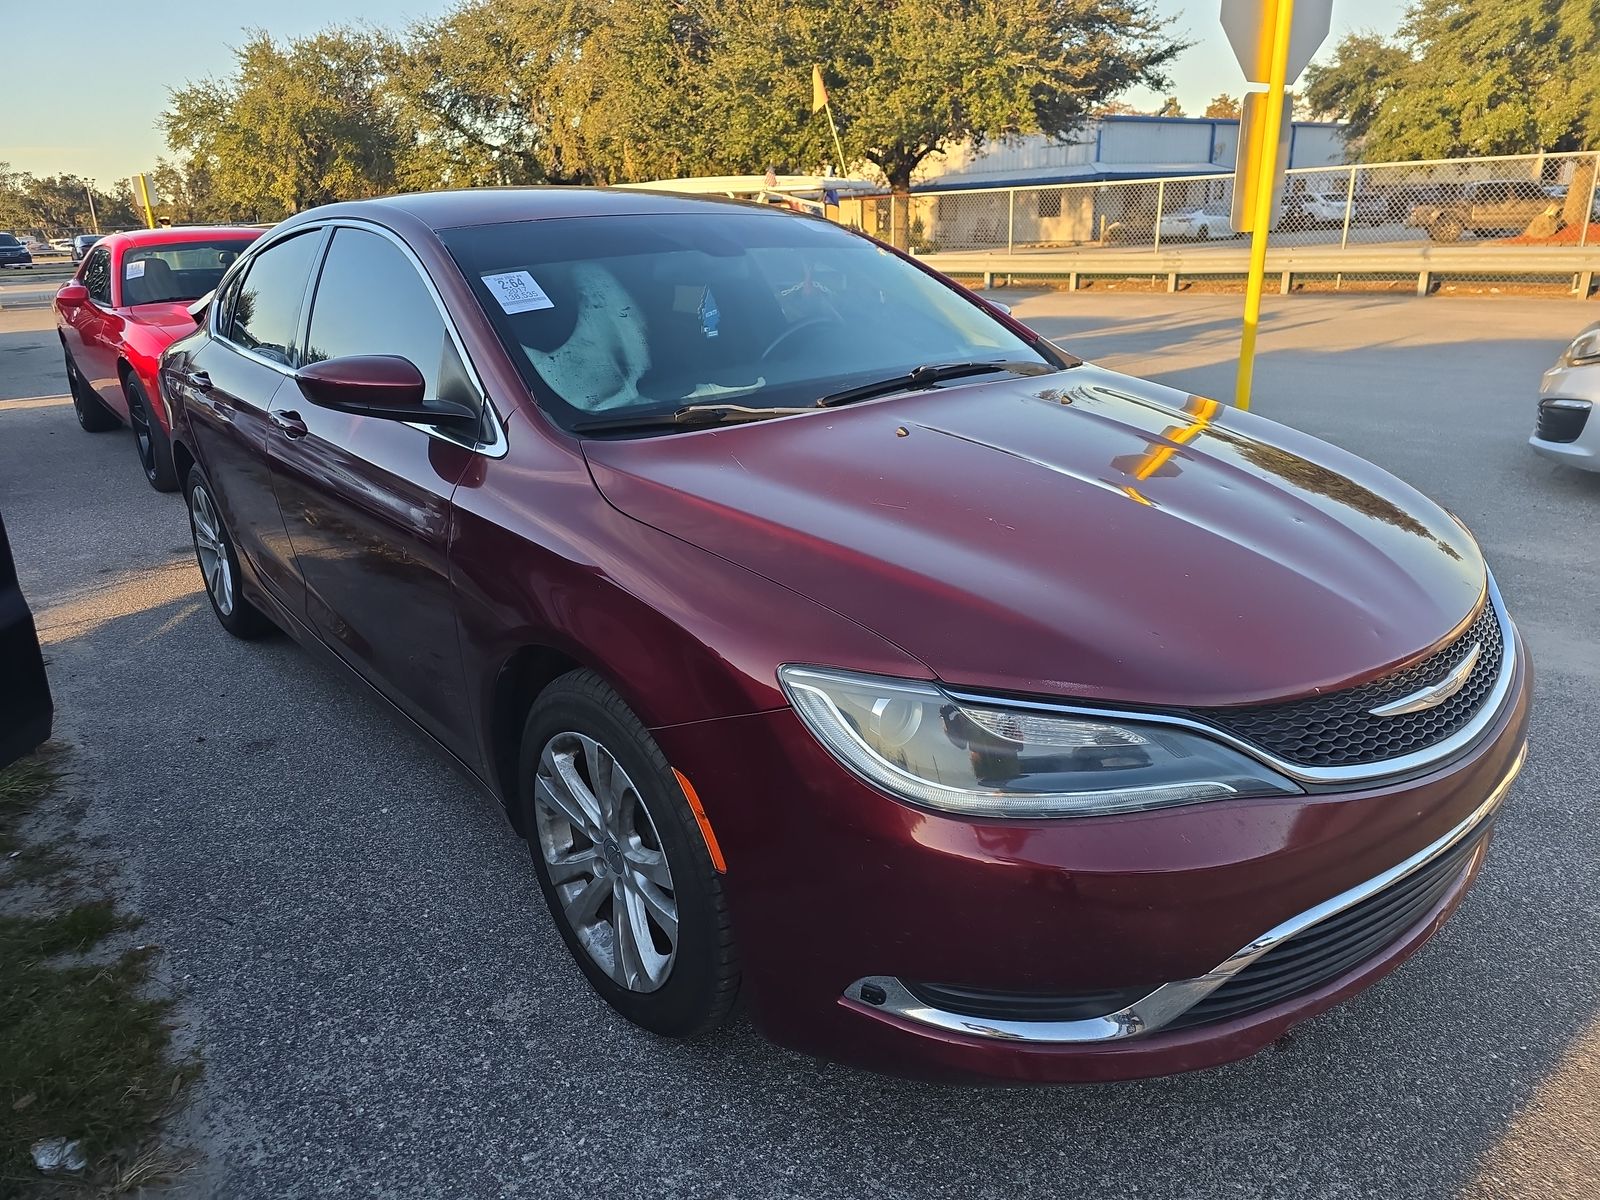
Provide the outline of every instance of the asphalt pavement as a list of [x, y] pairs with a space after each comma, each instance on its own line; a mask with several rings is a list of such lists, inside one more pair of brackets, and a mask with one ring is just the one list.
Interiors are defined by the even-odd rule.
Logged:
[[[1245, 1063], [1174, 1079], [1082, 1088], [978, 1089], [905, 1083], [772, 1048], [743, 1021], [691, 1045], [663, 1041], [625, 1025], [587, 991], [548, 919], [525, 851], [497, 809], [377, 703], [284, 639], [241, 644], [222, 632], [202, 597], [182, 504], [145, 486], [127, 433], [85, 435], [73, 422], [48, 311], [0, 312], [0, 504], [47, 647], [62, 736], [72, 744], [91, 834], [120, 865], [128, 904], [146, 918], [140, 937], [163, 948], [164, 982], [183, 998], [184, 1042], [204, 1055], [206, 1072], [172, 1134], [200, 1154], [180, 1193], [224, 1197], [1072, 1197], [1592, 1197], [1600, 1192], [1600, 846], [1595, 809], [1600, 672], [1595, 600], [1600, 573], [1600, 479], [1540, 460], [1525, 446], [1539, 374], [1595, 307], [1556, 299], [1269, 298], [1257, 377], [1257, 410], [1331, 439], [1397, 472], [1460, 514], [1479, 536], [1536, 660], [1537, 691], [1531, 753], [1477, 887], [1440, 935], [1398, 973]], [[1239, 298], [1000, 292], [1034, 326], [1088, 358], [1212, 395], [1230, 396]]]

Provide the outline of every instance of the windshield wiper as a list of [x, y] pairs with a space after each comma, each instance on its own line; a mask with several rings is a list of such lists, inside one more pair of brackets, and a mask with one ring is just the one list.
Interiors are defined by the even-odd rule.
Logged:
[[580, 421], [571, 426], [574, 432], [585, 433], [673, 427], [685, 427], [738, 423], [815, 411], [810, 407], [753, 407], [727, 403], [704, 403], [685, 405], [669, 411], [643, 411]]
[[975, 361], [938, 364], [928, 364], [916, 367], [907, 373], [849, 388], [822, 396], [816, 402], [818, 407], [834, 407], [901, 391], [929, 388], [942, 381], [987, 373], [1006, 372], [1027, 376], [1049, 374], [1061, 369], [1048, 363], [1020, 361]]

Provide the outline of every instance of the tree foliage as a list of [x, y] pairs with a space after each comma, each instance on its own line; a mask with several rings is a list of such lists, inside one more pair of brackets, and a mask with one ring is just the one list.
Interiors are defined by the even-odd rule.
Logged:
[[9, 164], [0, 162], [0, 230], [46, 237], [68, 236], [81, 232], [91, 232], [98, 228], [103, 231], [129, 227], [141, 223], [135, 219], [131, 196], [125, 184], [116, 191], [101, 190], [94, 182], [75, 175], [40, 177], [12, 170]]
[[1368, 160], [1507, 154], [1592, 148], [1600, 134], [1600, 77], [1593, 68], [1600, 40], [1595, 0], [1501, 0], [1493, 5], [1474, 0], [1417, 0], [1394, 40], [1368, 32], [1349, 35], [1341, 41], [1331, 62], [1308, 70], [1306, 96], [1312, 109], [1345, 119], [1353, 152]]
[[1238, 119], [1241, 114], [1241, 102], [1238, 97], [1225, 93], [1221, 93], [1214, 97], [1208, 104], [1203, 114], [1206, 118], [1221, 119]]
[[317, 203], [405, 188], [549, 182], [611, 183], [690, 175], [814, 169], [837, 158], [826, 117], [811, 111], [812, 65], [823, 67], [848, 168], [872, 163], [899, 190], [928, 156], [965, 139], [981, 142], [1030, 132], [1064, 136], [1116, 94], [1136, 84], [1163, 86], [1163, 67], [1180, 50], [1149, 0], [463, 0], [449, 13], [393, 36], [339, 28], [284, 44], [255, 32], [239, 50], [229, 77], [196, 81], [175, 92], [162, 124], [175, 155], [173, 194], [199, 210], [192, 182], [201, 180], [228, 214], [271, 218]]
[[397, 161], [407, 143], [396, 109], [387, 93], [382, 69], [388, 39], [375, 33], [336, 27], [308, 37], [277, 43], [266, 32], [256, 31], [235, 51], [236, 71], [229, 79], [205, 79], [175, 91], [161, 121], [169, 146], [183, 158], [190, 172], [203, 172], [225, 204], [260, 219], [275, 219], [308, 206], [391, 191], [395, 186]]

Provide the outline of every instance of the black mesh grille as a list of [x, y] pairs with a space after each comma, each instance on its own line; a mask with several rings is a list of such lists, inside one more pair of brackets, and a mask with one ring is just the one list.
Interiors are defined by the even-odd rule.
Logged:
[[1569, 443], [1577, 440], [1583, 431], [1590, 415], [1590, 405], [1584, 403], [1580, 406], [1571, 401], [1557, 401], [1547, 398], [1539, 402], [1536, 435], [1538, 439], [1558, 443]]
[[[1499, 675], [1504, 651], [1501, 629], [1492, 605], [1486, 603], [1480, 616], [1453, 642], [1409, 667], [1367, 685], [1280, 704], [1192, 711], [1194, 715], [1289, 762], [1308, 767], [1334, 767], [1377, 763], [1430, 747], [1463, 728], [1483, 707]], [[1368, 711], [1437, 683], [1459, 663], [1474, 643], [1481, 643], [1481, 651], [1467, 683], [1455, 695], [1432, 709], [1390, 717], [1375, 717]]]
[[1488, 824], [1421, 868], [1370, 897], [1317, 924], [1263, 955], [1165, 1028], [1174, 1029], [1222, 1021], [1270, 1006], [1316, 988], [1352, 971], [1400, 939], [1426, 917], [1461, 877], [1476, 849], [1490, 833]]

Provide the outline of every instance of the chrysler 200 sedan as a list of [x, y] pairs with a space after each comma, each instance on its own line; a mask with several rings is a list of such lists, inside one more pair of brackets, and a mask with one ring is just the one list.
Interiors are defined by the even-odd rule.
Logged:
[[524, 837], [556, 927], [594, 990], [630, 1021], [665, 1035], [709, 1028], [740, 998], [774, 1040], [889, 1071], [935, 1077], [1076, 1081], [1171, 1073], [1240, 1058], [1387, 973], [1431, 935], [1470, 886], [1524, 751], [1530, 664], [1477, 544], [1455, 518], [1375, 466], [1271, 421], [1079, 362], [985, 301], [887, 247], [818, 219], [735, 203], [640, 192], [554, 189], [443, 193], [341, 204], [300, 213], [254, 244], [226, 274], [198, 328], [162, 358], [198, 560], [216, 617], [243, 638], [277, 626], [370, 684], [497, 796]]

